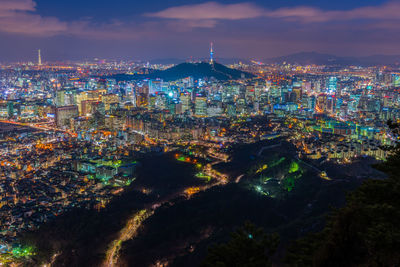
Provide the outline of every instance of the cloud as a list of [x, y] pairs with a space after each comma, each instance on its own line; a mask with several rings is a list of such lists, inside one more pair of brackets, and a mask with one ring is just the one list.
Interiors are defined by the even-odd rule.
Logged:
[[[400, 2], [388, 2], [378, 6], [369, 6], [356, 8], [349, 10], [340, 10], [330, 11], [308, 6], [285, 7], [276, 9], [269, 9], [247, 2], [232, 4], [224, 4], [216, 2], [207, 2], [199, 4], [170, 7], [157, 12], [144, 14], [145, 18], [139, 24], [136, 20], [97, 22], [93, 19], [83, 19], [65, 22], [55, 17], [42, 16], [37, 13], [35, 0], [0, 0], [0, 32], [34, 36], [37, 37], [62, 35], [90, 39], [101, 39], [130, 40], [144, 38], [150, 39], [176, 32], [191, 32], [194, 28], [213, 29], [222, 21], [238, 21], [252, 19], [272, 19], [276, 21], [300, 22], [309, 27], [313, 23], [319, 27], [319, 23], [331, 21], [340, 21], [344, 23], [354, 20], [368, 20], [369, 24], [373, 23], [375, 28], [381, 28], [400, 29], [399, 23], [400, 17]], [[261, 32], [268, 28], [263, 24]], [[272, 25], [270, 20], [268, 25]]]
[[396, 20], [400, 20], [400, 2], [393, 1], [380, 6], [372, 6], [357, 8], [349, 11], [327, 12], [328, 16], [329, 14], [333, 20], [333, 16], [342, 16], [342, 19], [379, 19], [386, 20], [391, 19]]
[[[159, 22], [154, 25], [150, 23], [136, 23], [128, 21], [125, 22], [116, 20], [99, 23], [97, 23], [91, 18], [86, 18], [78, 20], [65, 22], [55, 17], [50, 17], [42, 16], [36, 12], [36, 2], [33, 0], [0, 0], [0, 33], [14, 34], [33, 37], [46, 37], [63, 35], [63, 36], [83, 38], [83, 39], [114, 40], [131, 40], [145, 36], [149, 36], [155, 32], [159, 31], [162, 26]], [[203, 21], [193, 21], [187, 25], [193, 25], [200, 24], [205, 27], [213, 22], [201, 20]]]
[[36, 13], [36, 2], [32, 0], [0, 0], [0, 33], [8, 33], [36, 37], [45, 37], [61, 35], [66, 36], [70, 36], [89, 39], [116, 39], [120, 40], [133, 39], [138, 37], [145, 27], [144, 25], [139, 25], [127, 22], [113, 21], [102, 23], [95, 23], [90, 19], [83, 19], [66, 22], [62, 21], [55, 17], [48, 17], [42, 16]]
[[206, 3], [191, 5], [186, 5], [168, 8], [164, 10], [158, 12], [145, 14], [145, 16], [151, 17], [173, 19], [196, 20], [201, 20], [206, 19], [208, 20], [217, 19], [236, 20], [241, 19], [254, 18], [262, 16], [264, 12], [263, 9], [257, 6], [250, 3], [228, 4], [222, 4], [215, 2], [206, 2]]
[[361, 19], [388, 20], [400, 20], [400, 2], [388, 2], [380, 6], [371, 6], [356, 8], [351, 10], [325, 11], [318, 8], [308, 6], [286, 7], [273, 10], [264, 8], [247, 2], [235, 4], [222, 4], [215, 2], [208, 2], [201, 4], [177, 6], [168, 8], [159, 12], [143, 14], [148, 17], [194, 21], [199, 22], [193, 27], [203, 27], [199, 21], [204, 20], [212, 20], [215, 22], [218, 20], [234, 20], [249, 19], [263, 17], [281, 19], [290, 21], [311, 22], [341, 21]]
[[178, 33], [186, 32], [190, 32], [195, 28], [203, 28], [208, 29], [215, 28], [218, 22], [215, 20], [210, 19], [190, 20], [185, 20], [181, 19], [183, 20], [172, 20], [167, 22], [162, 23], [158, 22], [158, 29], [165, 29], [169, 31], [167, 32], [180, 32]]
[[18, 11], [35, 11], [35, 9], [36, 3], [30, 0], [2, 0], [0, 7], [0, 16], [3, 12]]
[[31, 13], [36, 11], [36, 3], [31, 0], [1, 0], [0, 7], [0, 32], [11, 33], [24, 34], [40, 36], [47, 36], [56, 34], [67, 31], [67, 24], [53, 17], [43, 17], [37, 14]]
[[370, 6], [357, 8], [350, 10], [326, 11], [317, 8], [302, 6], [304, 7], [282, 8], [275, 10], [265, 10], [265, 17], [279, 18], [291, 20], [296, 20], [304, 22], [314, 22], [337, 21], [344, 21], [362, 19], [385, 20], [400, 20], [400, 2], [389, 2], [379, 6]]

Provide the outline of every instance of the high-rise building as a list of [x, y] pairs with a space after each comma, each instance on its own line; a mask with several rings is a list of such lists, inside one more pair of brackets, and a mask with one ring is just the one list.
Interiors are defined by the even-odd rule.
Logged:
[[105, 94], [101, 96], [101, 101], [104, 103], [105, 107], [105, 111], [110, 111], [110, 107], [115, 104], [117, 104], [119, 103], [119, 99], [118, 95], [114, 94]]
[[56, 122], [57, 126], [67, 126], [69, 123], [71, 118], [77, 117], [79, 113], [78, 106], [74, 105], [70, 105], [72, 106], [65, 106], [56, 108], [56, 114], [55, 112]]
[[206, 116], [207, 114], [207, 98], [205, 97], [196, 97], [195, 102], [195, 115], [198, 116]]
[[167, 107], [167, 102], [166, 95], [164, 93], [160, 93], [156, 95], [155, 106], [155, 108], [159, 109], [163, 110], [161, 109], [166, 109]]
[[255, 89], [254, 85], [248, 85], [250, 86], [246, 86], [245, 97], [247, 103], [252, 103], [254, 101], [255, 95]]
[[77, 97], [77, 93], [76, 89], [62, 89], [56, 91], [55, 105], [58, 107], [71, 105], [75, 105], [76, 103]]
[[394, 74], [393, 74], [392, 78], [393, 86], [396, 87], [400, 87], [400, 75]]
[[136, 95], [136, 106], [139, 107], [143, 107], [148, 106], [151, 99], [151, 97], [147, 94], [140, 93]]
[[327, 86], [329, 91], [332, 93], [332, 92], [336, 92], [337, 88], [337, 77], [333, 77], [335, 76], [331, 77], [330, 77], [328, 81], [328, 86]]
[[332, 114], [333, 113], [335, 112], [336, 106], [336, 98], [332, 96], [328, 95], [330, 96], [327, 96], [326, 103], [326, 107], [325, 111], [326, 111]]
[[290, 96], [290, 101], [295, 103], [301, 100], [303, 92], [302, 91], [302, 85], [299, 83], [294, 83], [293, 86]]
[[191, 97], [189, 93], [184, 94], [184, 92], [180, 97], [180, 98], [182, 105], [182, 113], [189, 112], [190, 112], [191, 106]]
[[57, 90], [56, 93], [55, 103], [56, 107], [66, 106], [65, 105], [65, 95], [66, 91], [64, 90]]
[[41, 55], [41, 51], [39, 48], [38, 53], [38, 65], [41, 66], [42, 64]]
[[321, 113], [325, 111], [326, 109], [326, 103], [327, 98], [325, 94], [322, 94], [318, 95], [318, 96], [316, 100], [316, 104], [315, 108], [317, 112], [317, 113]]
[[2, 102], [1, 104], [0, 102], [0, 116], [1, 118], [5, 118], [9, 117], [8, 108], [7, 109], [7, 104], [6, 102]]
[[161, 92], [162, 90], [163, 85], [163, 81], [161, 80], [150, 80], [149, 83], [149, 87], [148, 85], [149, 90], [149, 94], [155, 94], [157, 92]]
[[79, 111], [79, 115], [82, 115], [83, 114], [82, 109], [82, 102], [87, 100], [88, 99], [87, 92], [82, 92], [76, 95], [76, 103], [78, 106]]

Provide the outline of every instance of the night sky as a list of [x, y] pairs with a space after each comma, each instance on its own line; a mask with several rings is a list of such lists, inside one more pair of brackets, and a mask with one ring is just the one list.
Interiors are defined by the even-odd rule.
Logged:
[[37, 51], [40, 47], [44, 61], [91, 59], [95, 57], [110, 59], [148, 59], [206, 57], [210, 42], [214, 42], [216, 57], [231, 58], [253, 58], [260, 59], [278, 56], [304, 51], [313, 51], [344, 56], [358, 56], [378, 54], [400, 54], [400, 1], [355, 0], [256, 0], [251, 2], [230, 0], [208, 1], [180, 0], [0, 0], [0, 61], [35, 60]]

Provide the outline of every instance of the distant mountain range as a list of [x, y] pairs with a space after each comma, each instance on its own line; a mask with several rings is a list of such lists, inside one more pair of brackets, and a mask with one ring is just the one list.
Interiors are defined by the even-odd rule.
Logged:
[[[334, 55], [315, 52], [301, 52], [283, 56], [263, 59], [260, 61], [267, 64], [274, 63], [281, 64], [284, 62], [292, 64], [306, 65], [310, 64], [323, 65], [330, 65], [347, 66], [354, 65], [359, 66], [394, 65], [400, 65], [400, 55], [374, 55], [362, 57], [348, 57], [338, 56]], [[251, 60], [247, 59], [233, 58], [218, 58], [217, 61], [223, 64], [232, 64], [241, 62], [245, 64], [250, 64]], [[154, 64], [177, 64], [183, 61], [182, 59], [171, 58], [167, 59], [150, 60], [150, 62]]]
[[114, 75], [111, 77], [120, 80], [128, 80], [143, 79], [147, 78], [152, 79], [160, 78], [166, 81], [171, 81], [185, 78], [190, 76], [196, 79], [201, 78], [209, 78], [213, 77], [218, 80], [233, 80], [243, 78], [251, 78], [255, 76], [250, 73], [241, 71], [236, 69], [229, 68], [221, 64], [217, 63], [210, 64], [206, 62], [201, 62], [199, 63], [182, 63], [168, 69], [164, 70], [157, 70], [152, 72], [148, 74], [134, 74], [136, 75], [120, 74]]
[[280, 64], [284, 62], [292, 64], [306, 65], [310, 64], [323, 65], [339, 65], [346, 66], [353, 65], [364, 66], [387, 65], [400, 65], [400, 55], [375, 55], [363, 57], [342, 57], [328, 54], [324, 54], [315, 52], [301, 52], [285, 56], [266, 59], [265, 58], [264, 63], [276, 63]]

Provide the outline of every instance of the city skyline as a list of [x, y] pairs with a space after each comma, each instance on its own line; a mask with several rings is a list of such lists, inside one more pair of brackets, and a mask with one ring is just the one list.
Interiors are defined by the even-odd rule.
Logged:
[[150, 0], [146, 1], [128, 0], [102, 1], [96, 0], [0, 0], [0, 266], [88, 266], [111, 267], [134, 266], [180, 267], [249, 266], [395, 266], [400, 260], [400, 211], [400, 46], [400, 1], [256, 0]]
[[206, 57], [204, 52], [211, 42], [215, 42], [219, 58], [254, 58], [261, 59], [307, 51], [314, 51], [342, 56], [365, 56], [377, 54], [400, 55], [397, 44], [399, 40], [398, 14], [400, 4], [395, 1], [338, 1], [282, 1], [278, 3], [271, 1], [171, 1], [166, 2], [156, 1], [139, 2], [119, 0], [113, 5], [91, 1], [81, 3], [77, 1], [59, 2], [40, 0], [2, 0], [0, 7], [1, 16], [0, 37], [2, 39], [0, 57], [1, 61], [34, 61], [38, 49], [47, 52], [42, 55], [49, 61], [70, 60], [86, 60], [94, 57], [119, 60], [146, 60], [172, 58]]

